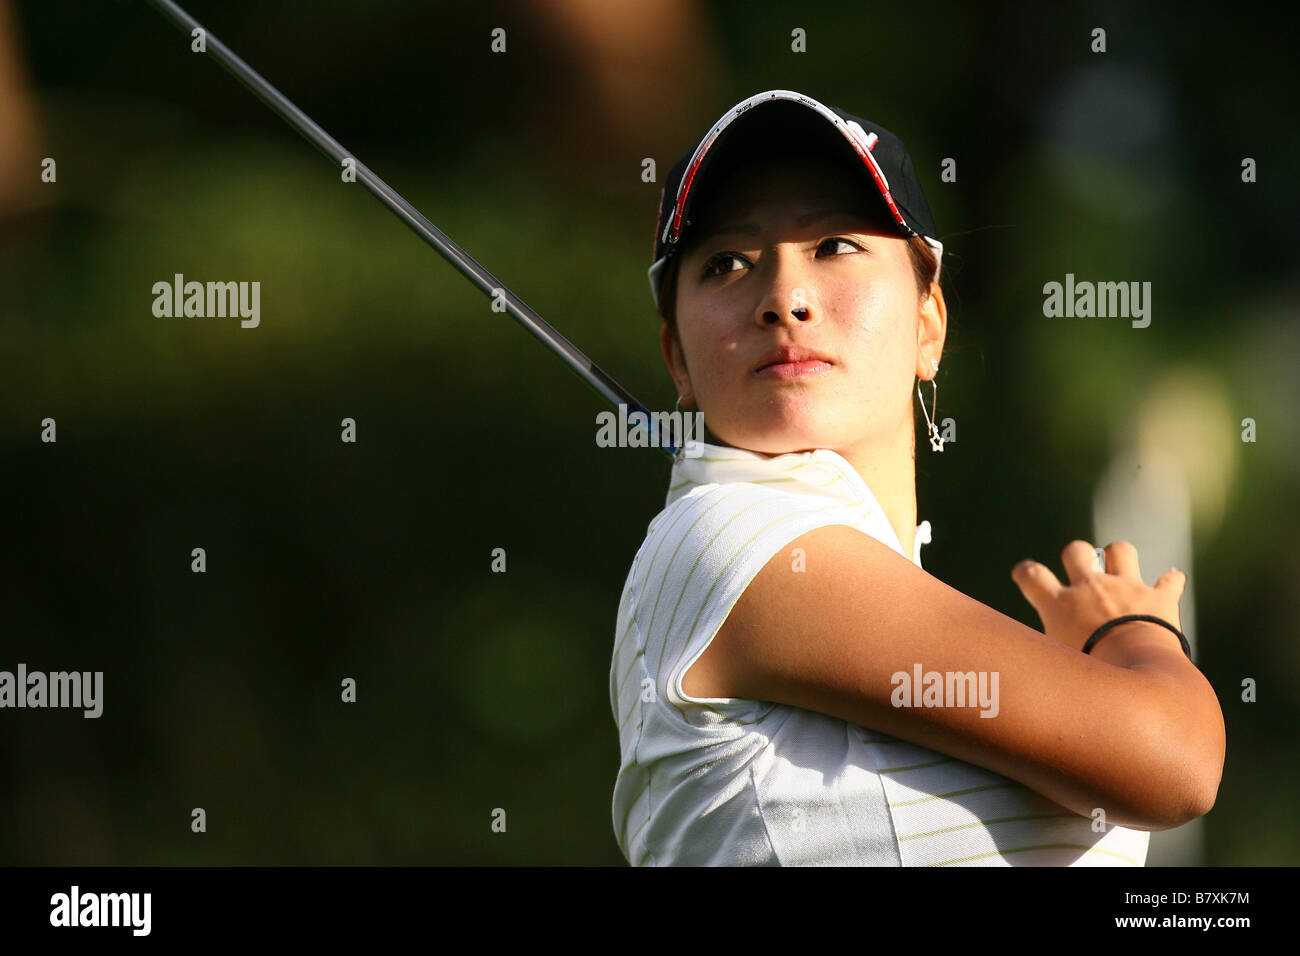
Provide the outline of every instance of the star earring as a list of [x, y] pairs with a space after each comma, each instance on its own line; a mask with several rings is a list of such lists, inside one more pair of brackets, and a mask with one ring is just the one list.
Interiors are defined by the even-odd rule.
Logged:
[[[943, 452], [943, 440], [930, 414], [926, 413], [923, 397], [921, 395], [919, 380], [917, 386], [918, 398], [921, 402], [922, 411], [926, 418], [931, 447], [934, 452]], [[937, 373], [939, 365], [938, 359], [932, 359], [932, 376], [930, 380], [933, 388], [932, 409], [937, 409]]]

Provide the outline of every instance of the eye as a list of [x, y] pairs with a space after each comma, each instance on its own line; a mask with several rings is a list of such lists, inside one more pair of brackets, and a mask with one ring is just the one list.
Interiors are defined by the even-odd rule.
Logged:
[[739, 260], [746, 261], [736, 253], [717, 253], [708, 260], [703, 268], [703, 277], [708, 278], [734, 271], [734, 269], [725, 269], [720, 272], [713, 271], [715, 265], [726, 262], [728, 260]]
[[[706, 262], [703, 268], [703, 278], [715, 277], [738, 270], [727, 268], [715, 272], [715, 266], [732, 261], [749, 262], [744, 257], [732, 252], [722, 252], [714, 255]], [[824, 240], [818, 247], [819, 251], [830, 244], [840, 244], [848, 246], [852, 251], [863, 251], [863, 247], [848, 239], [841, 237], [834, 237]]]
[[862, 247], [848, 239], [840, 237], [834, 237], [824, 241], [819, 248], [824, 248], [827, 244], [838, 243], [844, 244], [855, 250], [861, 251]]

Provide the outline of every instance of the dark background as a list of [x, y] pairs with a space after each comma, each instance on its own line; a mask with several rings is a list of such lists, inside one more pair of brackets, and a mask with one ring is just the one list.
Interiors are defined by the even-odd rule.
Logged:
[[[619, 748], [608, 696], [609, 659], [622, 580], [668, 485], [661, 451], [595, 447], [600, 397], [419, 239], [143, 2], [0, 2], [0, 267], [1, 669], [104, 671], [104, 717], [87, 721], [75, 710], [0, 710], [0, 864], [621, 864], [609, 810]], [[960, 591], [1038, 628], [1008, 574], [1028, 556], [1057, 569], [1067, 540], [1093, 537], [1092, 495], [1123, 434], [1169, 434], [1190, 480], [1197, 660], [1222, 699], [1229, 749], [1217, 806], [1202, 822], [1204, 864], [1295, 864], [1297, 860], [1297, 500], [1300, 442], [1294, 223], [1300, 202], [1292, 23], [1236, 7], [1088, 4], [1060, 14], [1036, 5], [624, 2], [452, 3], [189, 0], [187, 10], [650, 408], [673, 407], [646, 278], [660, 184], [641, 181], [641, 159], [654, 157], [661, 177], [734, 102], [766, 88], [796, 89], [887, 126], [909, 145], [944, 241], [950, 321], [937, 412], [958, 422], [958, 440], [937, 457], [918, 443], [918, 515], [934, 524], [925, 568]], [[261, 281], [261, 327], [244, 330], [237, 319], [155, 318], [151, 285], [178, 272], [197, 280]], [[1042, 285], [1075, 277], [1153, 283], [1152, 321], [1044, 318]], [[941, 158], [957, 159], [958, 182], [939, 182]], [[492, 28], [507, 29], [507, 53], [490, 53]], [[1242, 157], [1257, 159], [1258, 183], [1241, 182]], [[39, 181], [44, 156], [57, 160], [58, 183]], [[790, 52], [792, 28], [807, 30], [808, 53]], [[340, 442], [342, 418], [357, 420], [357, 444]], [[207, 573], [190, 572], [192, 548], [207, 549]], [[357, 703], [340, 702], [342, 678], [358, 681]], [[57, 444], [39, 441], [44, 417], [57, 420]], [[193, 807], [207, 810], [207, 833], [190, 832]], [[492, 549], [506, 549], [507, 573], [490, 573]], [[1107, 29], [1107, 53], [1089, 52], [1096, 26]], [[1240, 701], [1243, 679], [1258, 681], [1258, 703]], [[1257, 442], [1240, 441], [1242, 418], [1257, 421]], [[506, 810], [507, 832], [492, 832], [493, 809]]]

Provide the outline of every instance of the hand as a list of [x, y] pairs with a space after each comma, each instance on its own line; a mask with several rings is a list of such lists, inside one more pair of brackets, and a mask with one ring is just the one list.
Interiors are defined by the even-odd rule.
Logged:
[[[1114, 542], [1105, 548], [1105, 572], [1101, 570], [1093, 547], [1089, 542], [1075, 539], [1062, 550], [1062, 562], [1071, 583], [1063, 586], [1052, 571], [1040, 563], [1027, 559], [1012, 567], [1011, 576], [1026, 599], [1038, 613], [1047, 637], [1079, 651], [1097, 627], [1115, 618], [1131, 614], [1148, 614], [1161, 618], [1181, 630], [1179, 603], [1185, 588], [1186, 576], [1182, 571], [1171, 569], [1160, 576], [1153, 587], [1146, 586], [1141, 579], [1136, 547], [1126, 541]], [[1135, 622], [1117, 627], [1116, 631], [1132, 626], [1144, 626], [1170, 632], [1153, 623]]]

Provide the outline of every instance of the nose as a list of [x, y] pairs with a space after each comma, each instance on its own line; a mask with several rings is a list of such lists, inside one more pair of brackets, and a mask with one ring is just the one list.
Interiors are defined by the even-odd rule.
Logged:
[[769, 328], [782, 324], [794, 326], [812, 326], [821, 322], [821, 313], [797, 258], [798, 252], [792, 249], [785, 252], [776, 249], [769, 254], [767, 266], [768, 276], [766, 287], [755, 311], [755, 321], [760, 327]]

